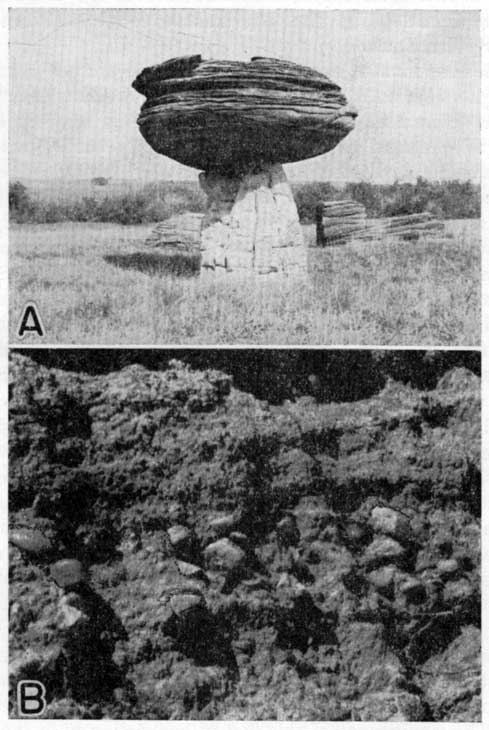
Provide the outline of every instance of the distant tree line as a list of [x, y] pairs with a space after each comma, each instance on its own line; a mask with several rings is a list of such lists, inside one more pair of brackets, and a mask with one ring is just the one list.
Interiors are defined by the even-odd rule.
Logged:
[[468, 181], [453, 180], [445, 181], [430, 181], [418, 176], [416, 183], [402, 183], [397, 181], [392, 184], [381, 185], [367, 182], [349, 183], [339, 189], [329, 183], [304, 183], [293, 186], [300, 217], [302, 222], [314, 222], [317, 202], [325, 200], [351, 199], [364, 205], [368, 218], [389, 217], [416, 213], [429, 212], [441, 219], [479, 218], [481, 209], [481, 193], [480, 186]]
[[78, 199], [63, 199], [63, 192], [61, 188], [59, 199], [43, 198], [31, 194], [24, 184], [18, 181], [9, 184], [9, 209], [11, 222], [24, 223], [54, 223], [67, 221], [84, 222], [109, 222], [127, 225], [160, 221], [172, 215], [187, 211], [203, 212], [205, 208], [205, 196], [196, 183], [180, 182], [163, 182], [143, 185], [138, 189], [127, 192], [108, 191], [109, 181], [99, 182], [99, 178], [93, 178], [91, 184], [105, 189], [103, 194], [83, 195]]
[[[81, 196], [79, 200], [65, 200], [43, 199], [32, 194], [25, 185], [18, 181], [11, 182], [9, 186], [9, 201], [10, 221], [18, 223], [53, 223], [67, 221], [92, 222], [109, 222], [125, 224], [152, 223], [185, 211], [205, 212], [206, 198], [196, 182], [162, 182], [143, 185], [137, 190], [123, 193], [110, 190], [109, 180], [104, 178], [93, 178], [92, 184], [104, 189], [103, 197], [99, 194]], [[339, 188], [327, 182], [298, 183], [292, 185], [301, 221], [305, 223], [314, 223], [316, 206], [320, 201], [340, 199], [352, 199], [365, 205], [368, 218], [385, 217], [429, 211], [440, 219], [480, 218], [481, 198], [480, 186], [468, 181], [455, 180], [438, 182], [418, 177], [416, 183], [396, 183], [384, 185], [365, 182], [349, 183]]]

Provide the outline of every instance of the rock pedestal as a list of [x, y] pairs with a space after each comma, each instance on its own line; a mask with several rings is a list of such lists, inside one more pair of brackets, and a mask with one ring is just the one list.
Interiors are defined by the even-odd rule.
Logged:
[[233, 176], [225, 176], [218, 173], [201, 173], [199, 177], [201, 186], [208, 196], [208, 211], [203, 221], [201, 237], [202, 269], [226, 272], [246, 270], [261, 274], [294, 270], [298, 272], [306, 268], [306, 251], [297, 210], [288, 181], [280, 164], [274, 164], [259, 171]]

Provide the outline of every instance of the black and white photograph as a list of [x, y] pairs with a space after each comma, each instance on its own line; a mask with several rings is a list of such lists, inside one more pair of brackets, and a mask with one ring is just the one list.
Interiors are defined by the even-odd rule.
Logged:
[[309, 723], [383, 723], [386, 730], [423, 722], [431, 727], [480, 726], [487, 716], [485, 609], [488, 573], [482, 557], [487, 528], [483, 494], [485, 381], [484, 316], [488, 263], [483, 244], [485, 153], [488, 14], [474, 3], [328, 3], [233, 7], [233, 3], [154, 3], [155, 7], [102, 7], [102, 0], [48, 7], [43, 0], [12, 0], [0, 14], [6, 61], [0, 72], [5, 166], [4, 259], [0, 266], [5, 322], [0, 370], [0, 475], [4, 485], [2, 574], [4, 658], [3, 713], [7, 725], [57, 721], [58, 727], [152, 727], [175, 720], [205, 727]]
[[473, 347], [480, 345], [480, 51], [480, 13], [476, 10], [435, 10], [165, 9], [35, 8], [13, 7], [9, 15], [9, 92], [10, 344], [87, 345], [245, 345]]
[[384, 721], [480, 722], [480, 557], [480, 356], [477, 351], [188, 349], [42, 349], [10, 350], [9, 542], [11, 718], [27, 714], [16, 689], [27, 681], [34, 710], [45, 719], [179, 720]]

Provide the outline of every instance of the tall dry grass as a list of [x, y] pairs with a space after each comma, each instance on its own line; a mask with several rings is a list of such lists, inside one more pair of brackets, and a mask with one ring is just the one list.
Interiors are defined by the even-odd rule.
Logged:
[[[15, 331], [23, 305], [29, 299], [37, 303], [47, 332], [42, 344], [154, 345], [171, 344], [225, 344], [294, 345], [477, 346], [480, 341], [480, 225], [478, 220], [447, 221], [454, 235], [452, 239], [393, 244], [382, 240], [327, 249], [309, 248], [309, 276], [298, 280], [274, 275], [256, 279], [227, 275], [203, 279], [193, 276], [177, 276], [176, 268], [150, 252], [145, 253], [143, 243], [152, 226], [75, 223], [12, 226], [10, 240], [10, 341], [19, 344]], [[38, 343], [37, 335], [25, 335], [22, 344]], [[304, 227], [309, 243], [314, 242], [314, 227]]]

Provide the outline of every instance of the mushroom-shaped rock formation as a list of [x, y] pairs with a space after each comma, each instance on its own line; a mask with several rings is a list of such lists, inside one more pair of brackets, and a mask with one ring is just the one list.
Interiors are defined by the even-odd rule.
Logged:
[[208, 196], [208, 212], [204, 219], [201, 240], [202, 266], [207, 269], [226, 270], [248, 269], [263, 273], [305, 268], [306, 256], [297, 210], [282, 164], [317, 156], [331, 150], [353, 129], [356, 112], [348, 105], [339, 87], [326, 76], [311, 69], [281, 60], [255, 57], [249, 63], [234, 61], [206, 61], [196, 55], [174, 59], [143, 70], [132, 84], [135, 89], [147, 97], [138, 120], [141, 133], [154, 150], [185, 164], [201, 170], [200, 184]]

